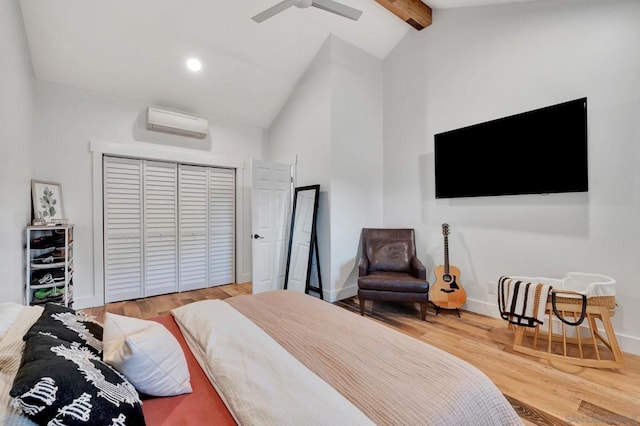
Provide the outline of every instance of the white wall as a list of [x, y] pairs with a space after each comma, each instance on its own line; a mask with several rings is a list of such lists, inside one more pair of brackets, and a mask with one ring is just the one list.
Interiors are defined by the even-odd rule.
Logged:
[[23, 303], [24, 269], [24, 227], [29, 224], [31, 204], [30, 189], [31, 163], [33, 144], [34, 98], [34, 80], [30, 57], [18, 1], [14, 0], [0, 1], [0, 92], [0, 145], [2, 149], [0, 160], [0, 266], [2, 273], [0, 301]]
[[268, 139], [267, 158], [272, 161], [294, 164], [295, 186], [302, 186], [320, 184], [320, 192], [317, 222], [317, 234], [321, 272], [324, 292], [328, 294], [328, 279], [331, 275], [331, 237], [329, 205], [329, 194], [331, 186], [331, 113], [330, 44], [327, 40], [323, 45], [268, 130]]
[[251, 248], [248, 237], [250, 230], [250, 185], [248, 159], [263, 157], [264, 130], [256, 127], [217, 122], [209, 118], [210, 134], [206, 139], [202, 140], [149, 131], [145, 129], [145, 114], [147, 105], [123, 99], [49, 82], [38, 81], [36, 87], [37, 109], [36, 113], [35, 142], [36, 149], [34, 178], [44, 180], [61, 182], [65, 215], [75, 226], [74, 278], [76, 306], [81, 307], [98, 304], [102, 298], [101, 289], [94, 287], [93, 246], [92, 155], [89, 149], [90, 140], [129, 145], [144, 142], [147, 149], [167, 150], [177, 148], [186, 155], [218, 156], [232, 158], [247, 165], [238, 171], [237, 176], [240, 185], [237, 203], [240, 207], [245, 206], [237, 223], [237, 282], [251, 280]]
[[321, 184], [323, 192], [330, 182], [331, 103], [331, 84], [328, 63], [330, 59], [330, 43], [325, 42], [268, 130], [268, 141], [266, 155], [273, 161], [280, 161], [295, 165], [296, 185]]
[[354, 270], [361, 227], [380, 226], [382, 222], [382, 67], [381, 61], [334, 36], [330, 36], [321, 48], [307, 71], [269, 129], [269, 159], [273, 161], [296, 162], [297, 186], [320, 184], [321, 190], [318, 217], [318, 241], [325, 299], [332, 301], [353, 295], [357, 292]]
[[[640, 354], [640, 263], [637, 259], [640, 236], [640, 173], [638, 153], [640, 140], [640, 1], [612, 1], [603, 2], [581, 1], [548, 2], [544, 1], [500, 6], [434, 11], [434, 24], [422, 32], [408, 35], [385, 61], [384, 225], [415, 225], [420, 243], [417, 253], [431, 266], [442, 263], [442, 222], [451, 224], [450, 261], [461, 268], [460, 280], [469, 297], [468, 307], [475, 311], [497, 315], [495, 295], [488, 293], [488, 284], [503, 274], [560, 277], [570, 270], [609, 275], [617, 280], [617, 299], [619, 306], [613, 323], [624, 350]], [[433, 180], [433, 134], [565, 101], [588, 96], [589, 193], [489, 197], [435, 200]], [[544, 173], [544, 165], [528, 164], [524, 158], [521, 166], [534, 173]], [[461, 170], [460, 179], [474, 179]]]
[[336, 37], [332, 37], [332, 87], [331, 120], [332, 124], [331, 165], [331, 243], [332, 285], [331, 302], [357, 294], [357, 260], [361, 229], [365, 227], [378, 227], [382, 225], [382, 194], [383, 172], [382, 154], [383, 130], [382, 90], [383, 84], [382, 61]]

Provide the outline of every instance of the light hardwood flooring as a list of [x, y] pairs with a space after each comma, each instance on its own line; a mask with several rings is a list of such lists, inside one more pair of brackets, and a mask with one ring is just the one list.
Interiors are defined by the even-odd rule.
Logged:
[[[457, 356], [474, 365], [490, 377], [516, 409], [526, 425], [640, 425], [640, 356], [625, 354], [625, 366], [618, 369], [602, 369], [570, 367], [560, 369], [538, 358], [512, 351], [513, 333], [503, 320], [461, 310], [461, 319], [452, 311], [442, 311], [436, 316], [433, 308], [428, 310], [427, 321], [420, 321], [418, 305], [367, 301], [365, 313], [366, 317], [431, 344]], [[194, 301], [206, 299], [224, 299], [235, 295], [251, 293], [251, 283], [243, 283], [110, 304], [103, 307], [86, 309], [87, 313], [103, 321], [104, 311], [140, 318], [149, 318], [167, 313], [174, 308]], [[359, 315], [358, 301], [356, 297], [340, 301], [335, 304]]]
[[196, 301], [210, 299], [225, 299], [233, 296], [252, 293], [251, 283], [243, 283], [241, 284], [232, 284], [204, 289], [145, 298], [107, 304], [102, 307], [91, 308], [82, 310], [87, 314], [90, 315], [102, 322], [104, 321], [104, 313], [106, 312], [138, 318], [147, 319], [162, 315], [168, 313], [175, 308]]

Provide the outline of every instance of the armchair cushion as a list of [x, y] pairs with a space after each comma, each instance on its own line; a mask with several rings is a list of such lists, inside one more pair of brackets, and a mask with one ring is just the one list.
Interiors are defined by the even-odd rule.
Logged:
[[369, 271], [381, 271], [404, 272], [410, 272], [412, 253], [409, 240], [403, 239], [380, 239], [374, 238], [367, 241], [367, 257], [369, 261]]
[[374, 290], [388, 292], [421, 293], [427, 293], [429, 288], [428, 281], [418, 279], [409, 274], [400, 272], [390, 272], [378, 271], [358, 279], [358, 285], [359, 289]]

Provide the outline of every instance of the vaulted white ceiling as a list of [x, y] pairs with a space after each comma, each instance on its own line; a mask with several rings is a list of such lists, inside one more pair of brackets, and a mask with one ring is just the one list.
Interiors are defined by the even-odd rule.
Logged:
[[[292, 7], [259, 25], [249, 18], [280, 0], [55, 0], [20, 0], [34, 71], [37, 78], [126, 98], [140, 102], [172, 108], [207, 117], [233, 121], [268, 128], [320, 46], [331, 33], [382, 59], [389, 53], [407, 32], [415, 30], [373, 0], [339, 0], [364, 12], [359, 21], [352, 21], [316, 8], [303, 9]], [[426, 0], [432, 8], [456, 7], [527, 0]], [[185, 60], [190, 57], [199, 57], [204, 68], [196, 75], [185, 68]]]

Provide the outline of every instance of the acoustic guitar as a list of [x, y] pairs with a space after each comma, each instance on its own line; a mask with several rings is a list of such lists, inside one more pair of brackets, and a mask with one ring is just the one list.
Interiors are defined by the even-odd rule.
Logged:
[[[459, 283], [460, 269], [450, 265], [449, 260], [448, 241], [449, 229], [449, 225], [445, 223], [441, 225], [444, 238], [444, 265], [435, 266], [434, 272], [436, 280], [430, 288], [429, 296], [431, 301], [436, 307], [436, 314], [439, 308], [450, 309], [458, 309], [464, 305], [466, 301], [466, 292]], [[458, 310], [458, 316], [460, 315]]]

